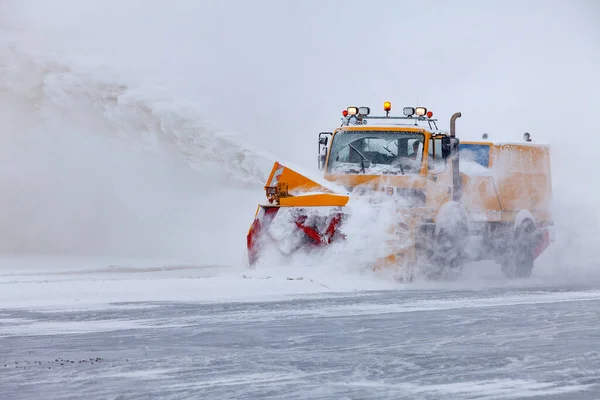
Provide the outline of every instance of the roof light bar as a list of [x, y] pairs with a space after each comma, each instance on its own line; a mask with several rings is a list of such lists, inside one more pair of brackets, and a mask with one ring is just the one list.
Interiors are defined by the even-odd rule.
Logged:
[[389, 115], [392, 106], [390, 101], [385, 101], [383, 105], [384, 105], [385, 116], [374, 116], [370, 117], [370, 107], [362, 106], [359, 107], [355, 106], [350, 106], [343, 110], [342, 111], [343, 118], [342, 119], [342, 124], [356, 124], [363, 125], [367, 123], [367, 119], [371, 118], [376, 119], [385, 119], [389, 118], [396, 119], [415, 119], [419, 121], [428, 121], [431, 127], [432, 122], [436, 126], [435, 120], [433, 118], [433, 112], [428, 110], [426, 107], [403, 107], [403, 116], [394, 117]]

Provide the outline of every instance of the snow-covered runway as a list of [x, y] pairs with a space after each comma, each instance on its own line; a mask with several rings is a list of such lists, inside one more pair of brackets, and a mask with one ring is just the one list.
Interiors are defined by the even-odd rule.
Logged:
[[[247, 273], [216, 268], [137, 268], [112, 270], [107, 279], [100, 268], [71, 272], [64, 266], [55, 275], [26, 282], [25, 275], [14, 276], [2, 275], [2, 287], [6, 302], [0, 308], [0, 398], [15, 399], [47, 398], [52, 399], [86, 398], [123, 399], [323, 398], [492, 399], [526, 398], [595, 399], [600, 395], [600, 286], [514, 283], [468, 289], [469, 285], [440, 287], [413, 286], [379, 282], [381, 290], [335, 290], [334, 278], [326, 285], [309, 278], [260, 277], [260, 270]], [[13, 292], [12, 300], [5, 297], [13, 289], [22, 291], [21, 303]], [[115, 287], [112, 293], [101, 291], [110, 285]], [[68, 296], [81, 296], [79, 305]], [[163, 301], [148, 301], [153, 296]]]

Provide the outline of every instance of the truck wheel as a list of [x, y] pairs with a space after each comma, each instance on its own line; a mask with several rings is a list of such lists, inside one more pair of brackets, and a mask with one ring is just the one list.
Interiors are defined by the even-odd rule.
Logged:
[[535, 226], [533, 222], [529, 220], [524, 220], [514, 233], [513, 237], [509, 241], [505, 258], [502, 263], [501, 271], [507, 278], [527, 278], [531, 276], [533, 268], [534, 260], [535, 234]]
[[464, 224], [458, 224], [452, 231], [448, 231], [442, 228], [437, 235], [434, 236], [432, 246], [433, 244], [432, 255], [430, 258], [430, 265], [426, 274], [429, 279], [433, 279], [452, 280], [460, 277], [462, 273], [464, 265], [463, 253], [464, 247], [464, 240], [468, 234], [468, 227]]
[[456, 202], [448, 202], [441, 206], [435, 218], [435, 225], [428, 246], [428, 261], [426, 266], [421, 267], [427, 278], [432, 279], [457, 279], [462, 273], [464, 262], [464, 252], [468, 239], [469, 231], [466, 212], [463, 204]]

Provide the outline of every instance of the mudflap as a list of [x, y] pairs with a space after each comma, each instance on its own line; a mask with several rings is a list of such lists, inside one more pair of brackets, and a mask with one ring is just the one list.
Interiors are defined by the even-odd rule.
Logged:
[[340, 229], [344, 216], [340, 210], [328, 211], [324, 209], [317, 215], [309, 210], [302, 208], [260, 205], [247, 235], [247, 245], [249, 265], [254, 266], [259, 260], [267, 247], [274, 248], [281, 254], [285, 256], [290, 256], [301, 248], [325, 247], [338, 240], [344, 240], [345, 236]]
[[550, 227], [543, 227], [538, 229], [537, 236], [537, 244], [534, 248], [533, 252], [533, 260], [537, 259], [549, 246], [553, 240], [552, 231]]

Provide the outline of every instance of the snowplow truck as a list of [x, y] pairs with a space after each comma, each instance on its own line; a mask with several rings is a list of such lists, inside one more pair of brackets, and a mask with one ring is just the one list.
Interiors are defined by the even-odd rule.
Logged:
[[344, 227], [349, 202], [360, 196], [379, 195], [394, 203], [393, 213], [379, 224], [386, 224], [383, 251], [372, 260], [373, 269], [394, 268], [404, 271], [403, 278], [413, 279], [417, 275], [441, 279], [459, 275], [465, 263], [480, 260], [492, 260], [498, 263], [504, 275], [511, 278], [522, 278], [531, 276], [535, 261], [554, 239], [551, 205], [552, 193], [549, 146], [532, 142], [530, 134], [526, 133], [522, 142], [496, 142], [483, 135], [481, 141], [460, 141], [456, 134], [456, 120], [461, 117], [460, 111], [451, 116], [449, 132], [439, 130], [432, 112], [423, 107], [404, 107], [402, 115], [391, 116], [391, 102], [385, 102], [381, 116], [372, 116], [369, 107], [349, 107], [342, 111], [341, 125], [332, 132], [320, 132], [318, 162], [324, 177], [315, 178], [276, 161], [265, 186], [266, 201], [259, 205], [247, 235], [248, 258], [251, 267], [260, 261], [266, 247], [275, 247], [282, 255], [289, 256], [302, 249], [324, 248], [349, 239]]

